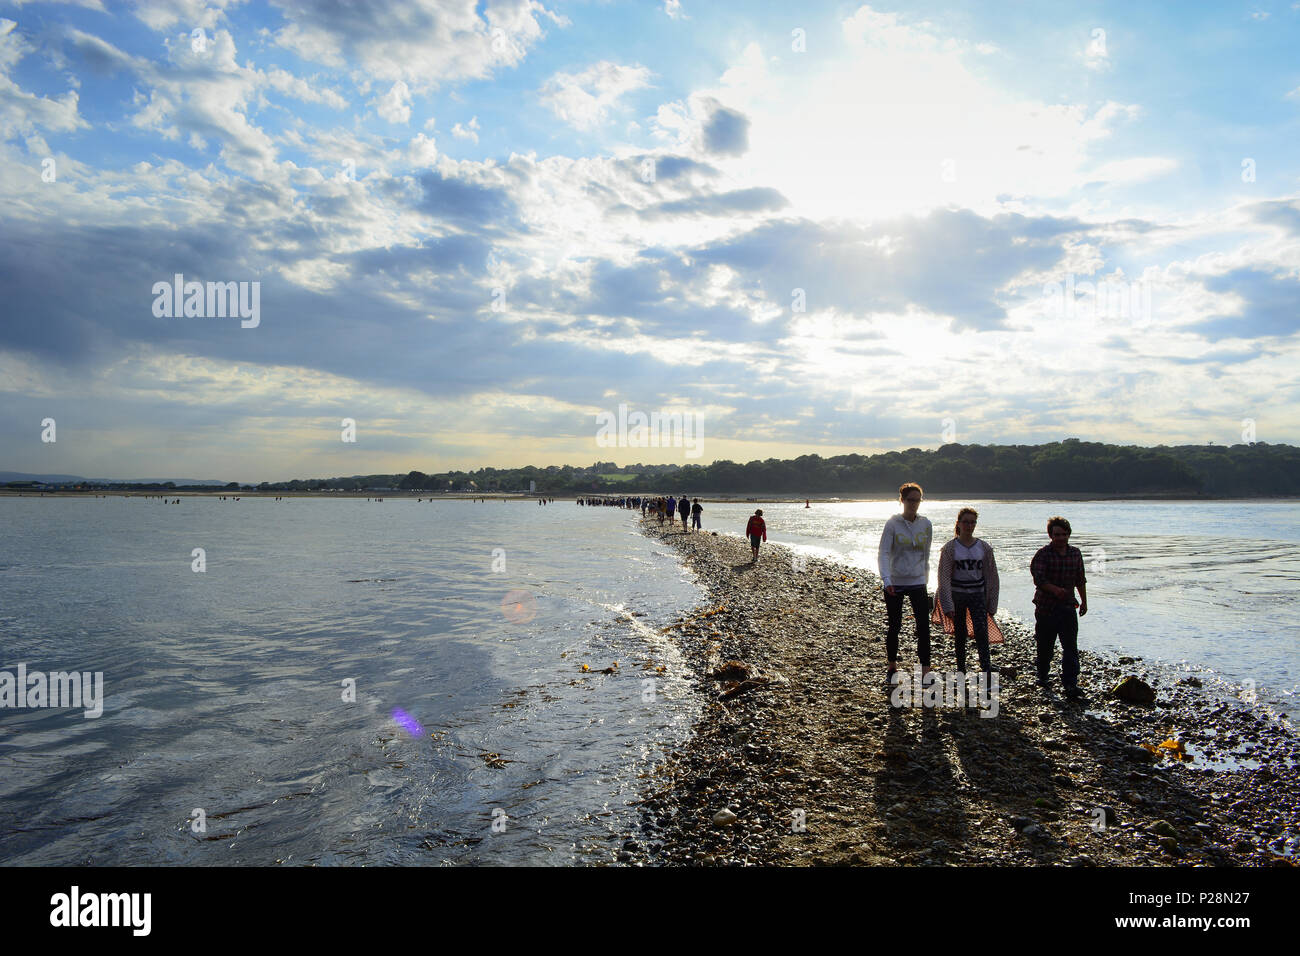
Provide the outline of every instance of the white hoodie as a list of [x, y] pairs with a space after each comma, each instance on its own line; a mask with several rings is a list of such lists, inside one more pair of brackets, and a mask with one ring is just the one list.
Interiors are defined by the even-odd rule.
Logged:
[[901, 513], [887, 520], [882, 535], [879, 550], [879, 569], [883, 587], [908, 587], [927, 584], [928, 579], [928, 561], [932, 537], [932, 526], [928, 518], [919, 515], [909, 523]]

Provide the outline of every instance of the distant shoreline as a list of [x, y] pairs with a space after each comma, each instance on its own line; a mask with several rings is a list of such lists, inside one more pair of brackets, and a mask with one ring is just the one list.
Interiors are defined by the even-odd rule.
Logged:
[[[606, 492], [559, 493], [491, 492], [323, 491], [192, 490], [37, 490], [0, 488], [1, 497], [54, 497], [77, 498], [113, 496], [126, 497], [160, 497], [316, 498], [329, 499], [378, 498], [437, 500], [536, 500], [541, 498], [572, 502], [580, 498], [608, 498], [658, 496], [673, 491], [612, 493]], [[1073, 492], [1048, 493], [1038, 492], [942, 492], [927, 496], [930, 501], [1121, 501], [1216, 502], [1246, 501], [1257, 502], [1293, 502], [1300, 497], [1279, 495], [1248, 497], [1189, 496], [1185, 493], [1151, 494], [1129, 494]], [[838, 497], [803, 495], [696, 495], [688, 492], [689, 496], [716, 503], [738, 503], [773, 504], [806, 501], [817, 504], [831, 504], [893, 500], [891, 493], [851, 495]]]

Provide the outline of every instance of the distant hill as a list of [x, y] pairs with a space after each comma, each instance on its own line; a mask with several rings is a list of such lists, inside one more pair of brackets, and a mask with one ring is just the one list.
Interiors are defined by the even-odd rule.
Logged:
[[367, 490], [517, 492], [535, 485], [536, 494], [630, 494], [668, 492], [739, 494], [895, 496], [902, 482], [918, 481], [930, 495], [977, 494], [1140, 496], [1225, 498], [1242, 497], [1300, 497], [1300, 447], [1255, 442], [1230, 445], [1139, 446], [1106, 444], [1069, 439], [1038, 445], [989, 445], [948, 443], [934, 450], [913, 448], [870, 455], [850, 454], [823, 458], [815, 454], [785, 460], [715, 461], [707, 465], [626, 465], [598, 461], [587, 467], [558, 466], [419, 472], [237, 483], [208, 479], [81, 479], [77, 477], [0, 472], [0, 483], [21, 481], [116, 486], [123, 490], [153, 491], [170, 480], [177, 488], [241, 488], [269, 492], [326, 491], [355, 492]]
[[917, 481], [928, 494], [1125, 495], [1214, 498], [1300, 496], [1300, 448], [1259, 442], [1220, 446], [1121, 446], [1069, 439], [1040, 445], [967, 445], [950, 443], [933, 450], [914, 448], [871, 455], [852, 454], [823, 458], [812, 453], [792, 460], [715, 461], [707, 465], [617, 466], [612, 462], [598, 462], [583, 468], [549, 466], [432, 473], [387, 474], [258, 484], [260, 492], [372, 489], [516, 491], [535, 482], [537, 494], [632, 494], [652, 492], [807, 495], [812, 494], [894, 496], [902, 482]]
[[210, 479], [159, 478], [85, 478], [80, 476], [47, 474], [33, 474], [10, 472], [0, 472], [0, 484], [11, 482], [30, 481], [51, 484], [74, 484], [78, 483], [97, 484], [162, 484], [172, 481], [176, 486], [191, 485], [220, 486], [227, 482]]
[[61, 483], [78, 482], [86, 480], [77, 476], [63, 475], [39, 475], [11, 472], [0, 472], [0, 483], [31, 481], [46, 483]]

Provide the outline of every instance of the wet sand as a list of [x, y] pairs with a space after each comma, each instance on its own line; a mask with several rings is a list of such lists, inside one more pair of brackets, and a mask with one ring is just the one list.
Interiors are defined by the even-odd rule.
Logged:
[[[894, 707], [885, 683], [885, 609], [877, 577], [829, 561], [811, 558], [796, 572], [789, 549], [765, 543], [755, 566], [746, 541], [708, 533], [686, 534], [643, 519], [642, 531], [675, 545], [707, 591], [706, 602], [674, 627], [706, 705], [690, 739], [646, 781], [639, 832], [628, 835], [620, 860], [653, 865], [865, 865], [1288, 866], [1300, 848], [1300, 743], [1288, 722], [1256, 707], [1171, 681], [1137, 659], [1112, 659], [1088, 652], [1089, 618], [1080, 619], [1082, 702], [1061, 695], [1059, 646], [1049, 694], [1035, 683], [1033, 632], [1003, 624], [1007, 642], [994, 648], [994, 665], [1002, 668], [996, 717], [957, 707]], [[1156, 690], [1155, 705], [1127, 704], [1109, 693], [1128, 674], [1142, 678]], [[942, 671], [956, 668], [951, 638], [932, 636], [933, 666]], [[900, 656], [905, 669], [916, 663], [910, 611], [905, 608]], [[1170, 738], [1183, 741], [1187, 761], [1148, 751]], [[743, 662], [744, 672], [717, 673], [729, 660]]]

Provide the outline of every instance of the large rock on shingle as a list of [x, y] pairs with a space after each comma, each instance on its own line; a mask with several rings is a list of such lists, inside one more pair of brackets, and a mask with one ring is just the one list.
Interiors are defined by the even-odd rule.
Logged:
[[1155, 691], [1147, 684], [1135, 676], [1129, 676], [1117, 684], [1111, 691], [1112, 696], [1129, 703], [1145, 705], [1154, 704], [1156, 698]]

